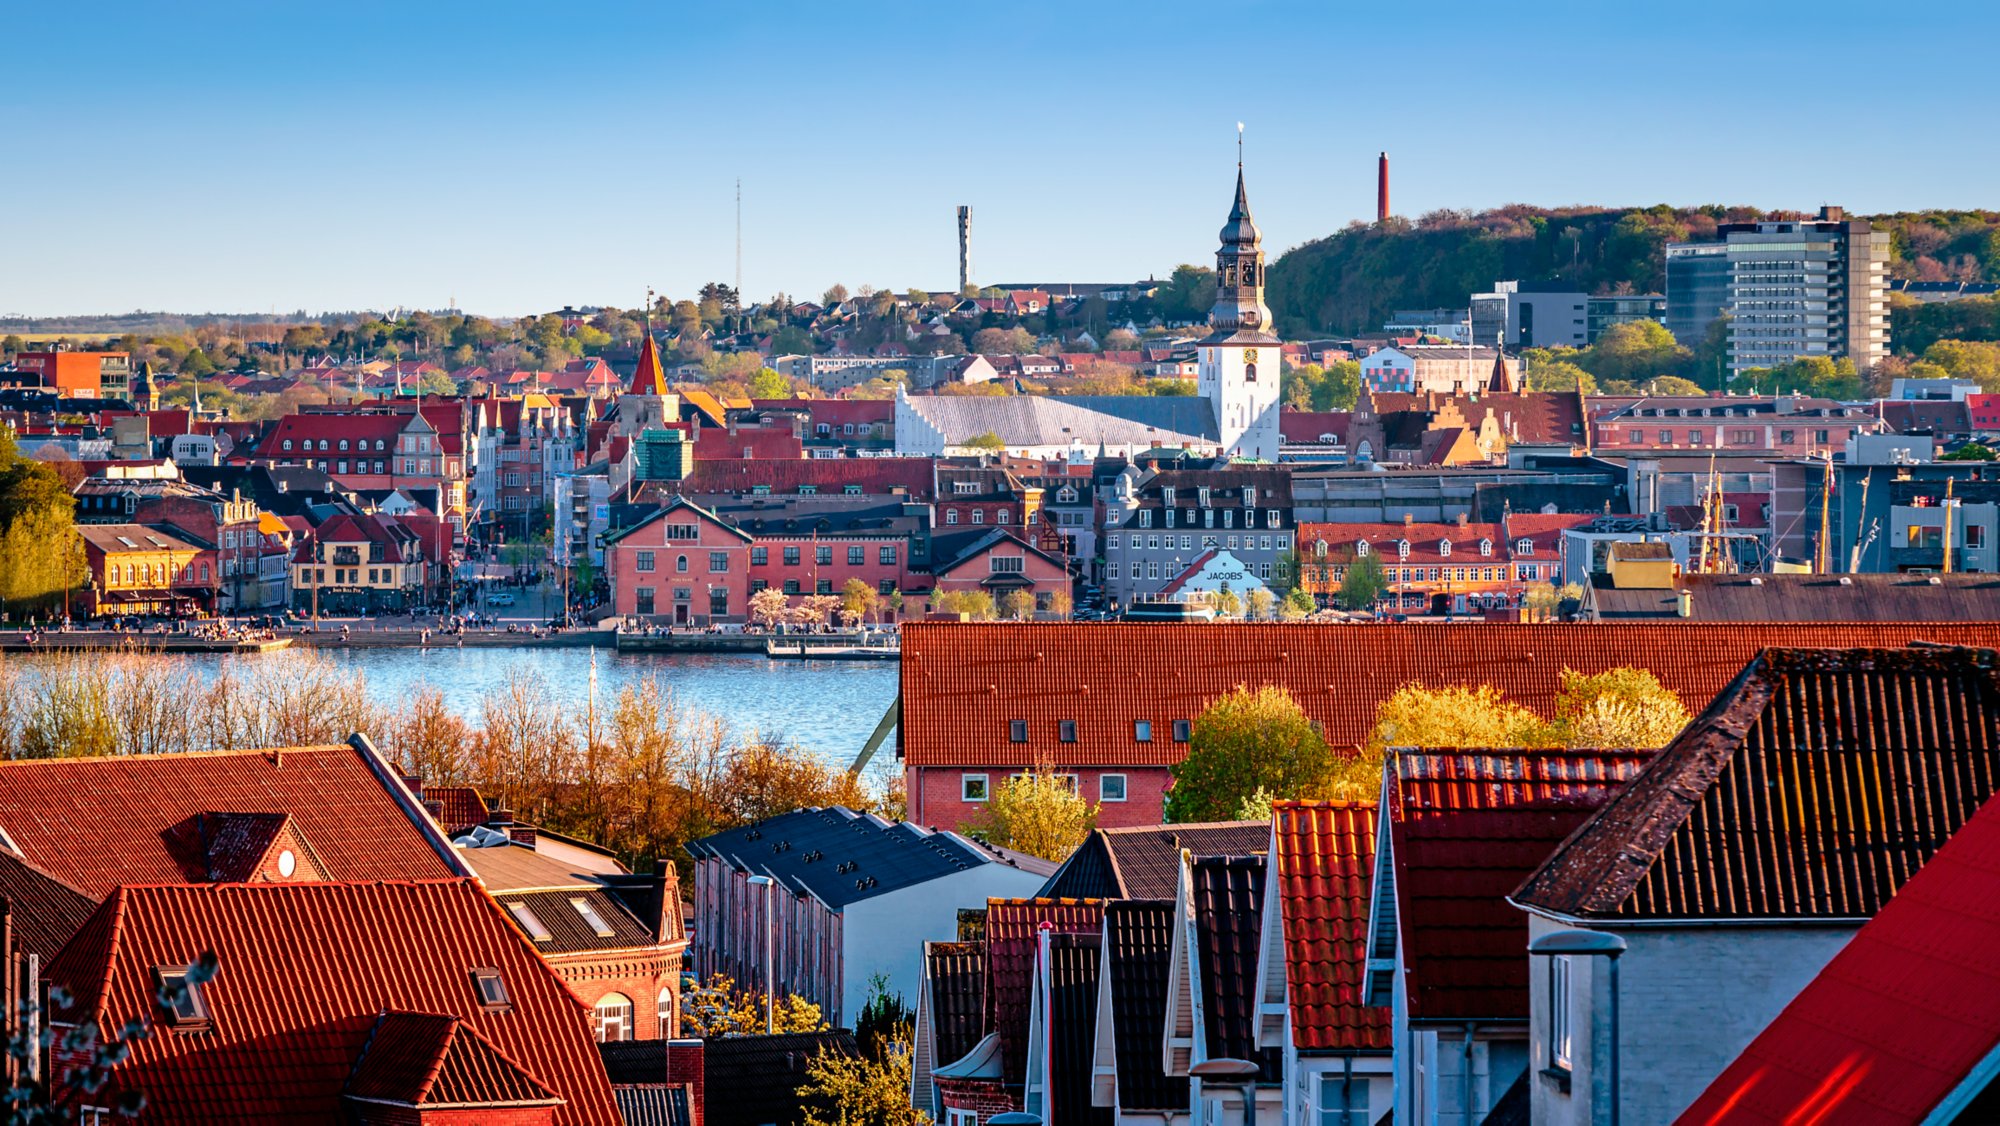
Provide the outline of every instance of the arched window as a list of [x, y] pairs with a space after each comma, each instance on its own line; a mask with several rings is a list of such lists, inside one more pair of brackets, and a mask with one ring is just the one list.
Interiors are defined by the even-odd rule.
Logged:
[[114, 564], [109, 569], [109, 583], [113, 585], [118, 584], [122, 581], [122, 568], [118, 565]]
[[1009, 510], [1005, 509], [999, 509], [996, 514], [995, 523], [1003, 525], [1007, 525], [1011, 523], [1011, 515]]
[[1438, 552], [1441, 557], [1448, 557], [1451, 553], [1451, 542], [1447, 539], [1440, 539], [1438, 547]]
[[596, 1003], [595, 1010], [596, 1037], [599, 1042], [614, 1042], [634, 1039], [632, 999], [621, 993], [614, 992], [604, 996]]
[[338, 439], [337, 448], [341, 451], [347, 451], [349, 448], [349, 440], [345, 438]]
[[662, 988], [659, 993], [658, 1004], [659, 1038], [664, 1039], [671, 1038], [675, 1028], [676, 1004], [670, 988]]
[[1257, 365], [1254, 363], [1249, 363], [1245, 365], [1245, 382], [1257, 382]]
[[683, 573], [688, 572], [689, 566], [688, 557], [684, 555], [677, 556], [676, 571]]
[[1370, 548], [1368, 543], [1365, 539], [1356, 542], [1356, 553], [1358, 557], [1365, 557], [1369, 554]]
[[947, 509], [945, 515], [945, 523], [948, 525], [957, 525], [959, 522], [959, 515], [958, 510], [954, 509]]
[[984, 513], [983, 509], [975, 509], [971, 511], [971, 523], [978, 525], [984, 523]]
[[292, 450], [293, 446], [293, 441], [290, 439], [284, 439], [282, 443], [282, 449], [286, 451]]
[[1523, 555], [1532, 555], [1534, 551], [1533, 542], [1527, 538], [1522, 538], [1517, 541], [1516, 546], [1516, 553]]

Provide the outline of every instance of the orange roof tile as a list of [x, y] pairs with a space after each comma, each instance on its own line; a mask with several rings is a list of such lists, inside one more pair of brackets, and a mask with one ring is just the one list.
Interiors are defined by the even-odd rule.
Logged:
[[[49, 967], [47, 979], [70, 990], [74, 1002], [55, 1019], [93, 1017], [110, 1029], [142, 1017], [159, 1025], [112, 1074], [105, 1103], [127, 1090], [144, 1092], [149, 1123], [240, 1124], [340, 1120], [349, 1077], [366, 1078], [370, 1091], [449, 1088], [454, 1094], [512, 1098], [544, 1086], [561, 1099], [553, 1121], [570, 1126], [616, 1126], [620, 1121], [583, 1006], [472, 879], [398, 883], [280, 883], [120, 888]], [[409, 1062], [356, 1077], [356, 1069], [385, 1012], [439, 1014], [475, 1036], [460, 1067], [451, 1064], [452, 1043], [440, 1051], [438, 1075], [413, 1085]], [[173, 1031], [157, 1005], [154, 969], [195, 963], [206, 950], [219, 957], [218, 975], [199, 989], [212, 1019], [208, 1029], [194, 1034]], [[483, 1006], [472, 971], [497, 969], [509, 1003], [504, 1011]], [[409, 1048], [411, 1026], [398, 1020], [397, 1043]]]
[[[1523, 705], [1548, 712], [1565, 668], [1592, 674], [1625, 665], [1650, 669], [1694, 711], [1704, 707], [1764, 647], [1899, 647], [1916, 640], [2000, 649], [2000, 623], [1719, 623], [1679, 621], [1588, 625], [1503, 623], [1342, 626], [1320, 624], [1220, 623], [1202, 625], [920, 622], [904, 626], [898, 747], [909, 766], [1031, 765], [1048, 756], [1058, 765], [1171, 765], [1185, 756], [1185, 745], [1171, 741], [1172, 720], [1194, 718], [1213, 700], [1239, 684], [1275, 684], [1288, 688], [1337, 748], [1365, 743], [1379, 703], [1404, 684], [1492, 685]], [[1029, 741], [1011, 742], [1010, 720], [1027, 721]], [[1058, 723], [1076, 721], [1076, 742], [1059, 742]], [[1149, 721], [1152, 740], [1136, 740], [1134, 722]]]
[[204, 883], [210, 878], [209, 856], [198, 829], [204, 814], [289, 814], [289, 826], [335, 880], [432, 879], [466, 874], [400, 782], [383, 763], [350, 745], [322, 747], [76, 759], [20, 760], [0, 763], [0, 826], [26, 859], [98, 900], [122, 884]]
[[1376, 813], [1375, 802], [1281, 801], [1273, 805], [1275, 852], [1293, 1042], [1296, 1049], [1387, 1049], [1391, 1047], [1390, 1011], [1364, 1004], [1370, 883], [1373, 875]]

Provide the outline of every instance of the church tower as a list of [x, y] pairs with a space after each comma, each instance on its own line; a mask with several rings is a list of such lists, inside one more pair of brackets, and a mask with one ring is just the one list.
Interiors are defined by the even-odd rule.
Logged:
[[1260, 233], [1250, 216], [1240, 156], [1235, 201], [1220, 234], [1221, 245], [1217, 255], [1217, 297], [1210, 315], [1211, 333], [1199, 342], [1198, 391], [1210, 401], [1215, 415], [1222, 452], [1229, 457], [1276, 462], [1279, 449], [1280, 342], [1270, 331], [1271, 314], [1264, 301], [1265, 265]]

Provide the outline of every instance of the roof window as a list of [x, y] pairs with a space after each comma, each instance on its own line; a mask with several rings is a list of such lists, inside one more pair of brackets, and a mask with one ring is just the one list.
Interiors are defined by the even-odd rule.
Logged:
[[187, 1031], [205, 1029], [211, 1025], [212, 1016], [200, 987], [213, 977], [213, 968], [205, 965], [156, 966], [154, 972], [159, 1006], [166, 1012], [168, 1022], [176, 1029]]
[[545, 942], [551, 940], [552, 934], [527, 903], [519, 901], [506, 903], [508, 910], [523, 929], [535, 942]]
[[499, 970], [491, 967], [481, 967], [471, 970], [473, 980], [482, 1008], [488, 1011], [506, 1011], [511, 1009], [511, 1000]]
[[612, 937], [615, 932], [603, 917], [587, 899], [580, 897], [572, 897], [568, 901], [588, 926], [592, 928], [599, 937]]
[[1028, 728], [1027, 721], [1023, 719], [1015, 719], [1009, 721], [1009, 732], [1010, 742], [1019, 743], [1024, 743], [1028, 741]]

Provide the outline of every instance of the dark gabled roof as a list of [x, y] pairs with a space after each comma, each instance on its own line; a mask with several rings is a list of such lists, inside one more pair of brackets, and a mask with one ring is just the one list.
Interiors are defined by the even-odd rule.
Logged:
[[984, 1035], [984, 1005], [986, 982], [984, 944], [976, 942], [928, 942], [924, 945], [930, 989], [928, 1014], [935, 1042], [934, 1062], [939, 1065], [951, 1063], [968, 1054]]
[[1109, 988], [1120, 1108], [1125, 1111], [1184, 1110], [1189, 1106], [1189, 1079], [1166, 1075], [1161, 1065], [1161, 1046], [1167, 1002], [1168, 979], [1174, 938], [1172, 899], [1114, 901], [1105, 906], [1103, 935], [1108, 946], [1109, 982], [1100, 985]]
[[1063, 934], [1050, 937], [1050, 992], [1048, 1010], [1044, 1015], [1044, 1032], [1050, 1039], [1050, 1070], [1047, 1080], [1047, 1108], [1049, 1121], [1087, 1126], [1111, 1126], [1114, 1108], [1092, 1106], [1092, 1077], [1101, 954], [1099, 934]]
[[1046, 897], [1172, 900], [1179, 875], [1179, 853], [1184, 847], [1197, 855], [1247, 855], [1264, 851], [1269, 845], [1270, 825], [1262, 820], [1122, 828], [1096, 829], [1038, 893]]
[[[649, 930], [633, 917], [617, 898], [602, 888], [519, 892], [499, 891], [493, 893], [516, 924], [525, 927], [514, 915], [512, 904], [521, 904], [542, 923], [550, 937], [545, 940], [526, 934], [535, 948], [546, 956], [601, 950], [627, 950], [651, 947], [657, 942]], [[596, 914], [610, 934], [604, 934], [585, 919], [575, 904], [580, 901]]]
[[932, 574], [942, 576], [981, 557], [986, 552], [999, 546], [1013, 546], [1039, 557], [1052, 565], [1063, 566], [1062, 561], [1035, 546], [1009, 528], [1000, 527], [985, 531], [932, 537]]
[[825, 1032], [713, 1038], [704, 1041], [704, 1090], [702, 1126], [798, 1126], [803, 1121], [804, 1109], [797, 1092], [813, 1059], [824, 1052], [851, 1057], [860, 1055], [853, 1034], [844, 1028]]
[[1652, 752], [1549, 749], [1403, 750], [1396, 755], [1387, 785], [1396, 914], [1406, 968], [1407, 1009], [1413, 1020], [1527, 1020], [1528, 1014], [1527, 916], [1506, 900], [1511, 890], [1625, 781], [1639, 772]]
[[1004, 864], [1047, 875], [1055, 866], [1016, 854], [987, 849], [953, 833], [930, 831], [907, 822], [889, 823], [875, 816], [835, 806], [794, 811], [688, 843], [687, 850], [697, 858], [719, 858], [739, 870], [770, 875], [795, 894], [810, 894], [831, 909], [990, 863]]
[[[1822, 970], [1679, 1118], [1680, 1123], [1780, 1124], [1806, 1121], [1909, 1123], [1924, 1121], [1970, 1077], [1992, 1096], [1994, 1079], [1977, 1071], [2000, 1045], [2000, 803], [1990, 803], [1966, 824]], [[1967, 1107], [1947, 1121], [1991, 1123], [1995, 1118]]]
[[77, 889], [6, 850], [0, 848], [0, 896], [5, 898], [15, 951], [38, 955], [45, 967], [71, 936], [83, 927], [97, 907], [97, 902]]
[[1256, 1048], [1259, 956], [1261, 952], [1263, 891], [1267, 868], [1264, 856], [1196, 858], [1192, 870], [1198, 968], [1206, 1059], [1227, 1058], [1254, 1060], [1261, 1065], [1260, 1082], [1275, 1083], [1282, 1079], [1282, 1048]]
[[985, 1028], [1000, 1037], [1003, 1073], [1009, 1083], [1019, 1083], [1025, 1075], [1026, 1044], [1031, 1015], [1034, 969], [1038, 953], [1037, 935], [1045, 922], [1057, 933], [1096, 933], [1101, 929], [1103, 901], [1035, 898], [1031, 899], [989, 899], [986, 920], [986, 971]]
[[1923, 575], [1887, 573], [1843, 575], [1680, 575], [1674, 589], [1618, 589], [1607, 574], [1595, 576], [1590, 596], [1596, 619], [1607, 621], [1679, 618], [1678, 591], [1690, 591], [1690, 619], [1699, 621], [1896, 622], [1908, 621], [1971, 622], [2000, 621], [2000, 577], [1986, 574]]
[[1560, 916], [1596, 919], [1855, 919], [1872, 917], [2000, 785], [2000, 687], [1992, 650], [1915, 647], [1904, 649], [1764, 650], [1727, 690], [1609, 803], [1560, 846], [1514, 895], [1516, 903]]
[[661, 521], [676, 513], [691, 513], [698, 519], [713, 525], [747, 543], [753, 538], [729, 522], [722, 519], [714, 512], [679, 496], [674, 496], [667, 500], [658, 508], [634, 523], [622, 527], [604, 536], [604, 543], [608, 546], [653, 523]]

